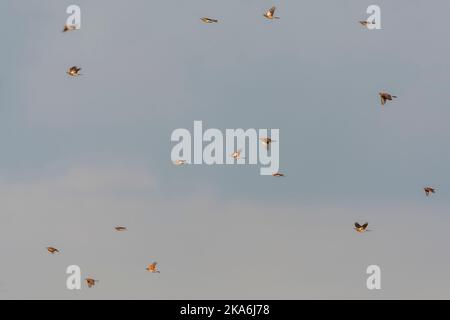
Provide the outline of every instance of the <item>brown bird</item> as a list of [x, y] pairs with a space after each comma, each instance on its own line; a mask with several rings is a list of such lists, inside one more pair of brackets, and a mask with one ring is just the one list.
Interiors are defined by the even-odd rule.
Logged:
[[366, 231], [370, 231], [368, 230], [366, 230], [368, 226], [368, 223], [365, 223], [361, 226], [359, 223], [355, 222], [354, 226], [356, 227], [354, 228], [357, 232], [362, 233]]
[[359, 22], [363, 27], [367, 28], [369, 24], [375, 24], [375, 21], [370, 22], [366, 20], [364, 21], [359, 21]]
[[99, 280], [96, 280], [92, 278], [87, 278], [85, 279], [89, 288], [93, 287]]
[[51, 247], [46, 247], [47, 251], [51, 253], [52, 254], [56, 253], [57, 251], [59, 254], [59, 250], [57, 248]]
[[66, 73], [71, 76], [78, 76], [82, 74], [79, 73], [80, 71], [82, 69], [76, 66], [71, 66], [73, 67], [70, 67], [68, 71]]
[[115, 230], [118, 231], [125, 231], [128, 229], [126, 227], [122, 226], [119, 226], [115, 227]]
[[260, 139], [265, 146], [266, 149], [270, 149], [269, 148], [272, 142], [275, 142], [275, 140], [270, 139], [272, 138], [267, 137], [264, 137], [260, 138]]
[[279, 17], [275, 16], [274, 16], [276, 8], [274, 5], [272, 8], [271, 8], [265, 13], [262, 15], [268, 19], [272, 20], [275, 19], [280, 19]]
[[152, 262], [154, 263], [149, 264], [147, 268], [145, 269], [148, 271], [152, 273], [160, 273], [159, 269], [158, 271], [156, 267], [157, 266], [157, 262]]
[[188, 163], [187, 162], [186, 160], [178, 159], [173, 162], [175, 164], [173, 165], [180, 166]]
[[427, 196], [431, 195], [429, 194], [432, 193], [434, 194], [435, 192], [435, 188], [430, 187], [426, 187], [425, 186], [424, 191], [426, 195]]
[[281, 173], [277, 172], [278, 173], [273, 173], [272, 176], [277, 177], [285, 177], [285, 175]]
[[246, 159], [243, 157], [241, 157], [241, 154], [242, 150], [241, 149], [237, 151], [234, 151], [230, 156], [235, 159], [237, 160], [242, 159]]
[[217, 19], [207, 18], [209, 17], [204, 17], [200, 19], [205, 23], [218, 23], [218, 20]]
[[379, 93], [379, 94], [381, 101], [381, 105], [385, 105], [386, 101], [391, 101], [394, 99], [392, 98], [397, 98], [397, 96], [392, 95], [388, 93], [382, 92]]
[[77, 25], [69, 25], [68, 24], [64, 25], [64, 27], [63, 32], [74, 31], [72, 30], [77, 30]]

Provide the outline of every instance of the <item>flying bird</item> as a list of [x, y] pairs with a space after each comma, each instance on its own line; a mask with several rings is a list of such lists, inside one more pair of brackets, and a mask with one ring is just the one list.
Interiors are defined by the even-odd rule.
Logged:
[[68, 71], [66, 73], [71, 76], [78, 76], [82, 74], [79, 73], [80, 71], [82, 69], [76, 66], [71, 66], [73, 67], [70, 67]]
[[365, 223], [361, 226], [359, 223], [355, 222], [354, 226], [356, 227], [354, 228], [357, 232], [362, 233], [366, 231], [368, 231], [370, 230], [367, 230], [368, 224], [369, 223]]
[[205, 23], [218, 23], [218, 20], [217, 19], [207, 18], [209, 17], [204, 17], [200, 19]]
[[271, 139], [272, 138], [266, 137], [262, 137], [264, 138], [260, 138], [260, 139], [265, 146], [267, 150], [268, 149], [269, 149], [271, 143], [276, 141]]
[[99, 280], [96, 280], [92, 278], [87, 278], [85, 279], [89, 288], [93, 287]]
[[67, 25], [64, 25], [63, 31], [64, 33], [70, 31], [77, 30], [77, 25], [71, 25], [65, 24]]
[[285, 177], [285, 175], [281, 173], [277, 172], [278, 173], [273, 173], [272, 176], [277, 177]]
[[370, 22], [366, 20], [362, 21], [359, 21], [359, 22], [363, 27], [367, 28], [369, 26], [367, 25], [374, 24], [375, 24], [375, 21]]
[[379, 93], [379, 94], [381, 101], [381, 105], [385, 105], [386, 103], [386, 101], [391, 101], [394, 99], [392, 98], [397, 98], [397, 96], [392, 95], [388, 93], [382, 92]]
[[173, 163], [178, 166], [186, 164], [188, 162], [185, 160], [175, 160]]
[[275, 16], [274, 16], [276, 8], [274, 5], [273, 7], [268, 10], [268, 11], [262, 15], [268, 19], [272, 20], [275, 19], [279, 19], [279, 17]]
[[430, 187], [426, 187], [425, 186], [424, 191], [426, 195], [427, 196], [431, 195], [429, 194], [432, 193], [434, 194], [435, 192], [435, 188]]
[[115, 227], [115, 230], [118, 231], [125, 231], [128, 229], [126, 227], [122, 226], [119, 226]]
[[231, 154], [231, 157], [237, 160], [240, 159], [246, 159], [243, 157], [241, 157], [241, 149], [237, 151], [236, 151]]
[[55, 254], [57, 251], [59, 254], [59, 250], [57, 248], [51, 247], [46, 247], [47, 251], [52, 254]]
[[147, 268], [145, 269], [148, 271], [152, 273], [160, 273], [159, 269], [158, 271], [157, 268], [157, 262], [152, 262], [154, 263], [149, 264]]

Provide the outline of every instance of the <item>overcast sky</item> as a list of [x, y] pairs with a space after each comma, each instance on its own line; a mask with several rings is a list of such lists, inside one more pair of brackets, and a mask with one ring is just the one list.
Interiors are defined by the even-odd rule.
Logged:
[[[161, 1], [61, 0], [0, 1], [1, 74], [0, 79], [0, 298], [119, 299], [243, 298], [306, 299], [450, 298], [449, 208], [450, 202], [450, 116], [448, 16], [449, 0], [376, 0], [315, 1], [223, 0]], [[280, 168], [286, 178], [260, 176], [258, 165], [222, 166], [173, 166], [170, 159], [172, 130], [182, 127], [192, 131], [194, 120], [202, 120], [204, 128], [279, 128]], [[101, 280], [94, 288], [70, 291], [65, 286], [67, 265], [80, 265], [83, 276]], [[381, 7], [382, 30], [366, 31], [357, 22], [367, 18], [366, 8], [373, 3]], [[61, 33], [67, 18], [66, 9], [71, 3], [81, 6], [81, 30]], [[381, 266], [382, 290], [367, 290], [365, 268], [372, 264]], [[378, 91], [394, 93], [399, 98], [381, 108]], [[370, 232], [360, 235], [352, 229], [354, 221], [369, 222]], [[72, 65], [82, 66], [83, 77], [71, 78], [64, 72]], [[261, 15], [274, 4], [281, 19], [269, 21]], [[149, 274], [144, 268], [152, 261], [159, 261], [160, 274]], [[437, 194], [427, 198], [421, 189], [428, 184], [437, 187]], [[199, 19], [204, 16], [220, 19], [218, 24], [204, 24]], [[57, 246], [61, 254], [49, 255], [45, 246]], [[121, 234], [114, 231], [116, 225], [126, 225], [129, 230]]]

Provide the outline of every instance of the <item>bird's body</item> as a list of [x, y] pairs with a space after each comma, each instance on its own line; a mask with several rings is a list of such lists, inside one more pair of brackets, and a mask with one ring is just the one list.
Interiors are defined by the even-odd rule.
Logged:
[[363, 27], [368, 28], [368, 25], [373, 24], [375, 24], [375, 21], [370, 22], [366, 20], [362, 21], [359, 21], [359, 22]]
[[96, 280], [92, 278], [87, 278], [85, 279], [88, 286], [90, 288], [94, 286], [98, 280]]
[[65, 32], [77, 30], [77, 25], [70, 25], [66, 24], [67, 25], [64, 25], [63, 31], [65, 34]]
[[180, 160], [176, 160], [172, 163], [174, 163], [174, 165], [179, 166], [183, 165], [187, 163], [186, 160], [182, 160], [178, 159]]
[[264, 145], [266, 149], [270, 149], [269, 148], [272, 142], [276, 141], [271, 139], [272, 138], [267, 137], [263, 137], [261, 138], [260, 139]]
[[279, 172], [275, 173], [273, 173], [272, 176], [277, 177], [285, 177], [285, 175]]
[[81, 74], [79, 73], [80, 71], [82, 69], [76, 66], [71, 66], [73, 67], [70, 67], [68, 71], [66, 73], [71, 76], [76, 77], [74, 76], [78, 76]]
[[381, 105], [385, 105], [386, 103], [386, 101], [391, 101], [394, 99], [392, 98], [397, 98], [397, 96], [389, 94], [389, 93], [384, 92], [380, 92], [379, 94], [381, 101]]
[[230, 156], [233, 158], [237, 160], [239, 159], [243, 159], [245, 158], [241, 157], [241, 150], [240, 150], [233, 152]]
[[278, 18], [280, 17], [274, 16], [276, 8], [274, 5], [272, 8], [271, 8], [265, 13], [262, 15], [268, 19], [272, 20], [275, 19], [280, 19]]
[[148, 271], [152, 273], [160, 273], [159, 269], [158, 271], [157, 268], [157, 262], [152, 262], [154, 263], [149, 264], [147, 268], [145, 269]]
[[59, 254], [59, 250], [57, 248], [53, 247], [46, 247], [47, 251], [52, 254], [54, 254], [58, 252]]
[[355, 225], [354, 229], [359, 233], [362, 233], [369, 230], [367, 230], [368, 224], [369, 223], [365, 223], [362, 225], [358, 224], [360, 223], [355, 222], [354, 227]]
[[115, 230], [118, 231], [125, 231], [128, 229], [126, 227], [122, 226], [119, 226], [115, 227]]
[[431, 195], [429, 194], [432, 193], [434, 194], [435, 192], [435, 188], [431, 187], [426, 187], [425, 186], [424, 191], [426, 195], [427, 196]]
[[205, 23], [218, 23], [218, 20], [217, 19], [207, 18], [209, 17], [204, 17], [200, 19]]

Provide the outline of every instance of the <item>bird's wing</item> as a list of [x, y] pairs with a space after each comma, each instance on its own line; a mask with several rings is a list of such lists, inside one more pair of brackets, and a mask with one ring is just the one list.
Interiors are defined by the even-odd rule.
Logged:
[[354, 224], [356, 228], [360, 228], [362, 226], [360, 224], [356, 222], [355, 224]]
[[362, 227], [365, 229], [368, 227], [368, 223], [365, 223], [365, 225], [364, 223]]
[[272, 8], [271, 7], [269, 11], [270, 15], [272, 15], [273, 16], [275, 12], [276, 8], [274, 5]]

